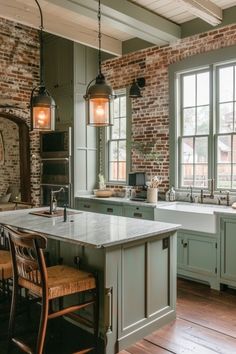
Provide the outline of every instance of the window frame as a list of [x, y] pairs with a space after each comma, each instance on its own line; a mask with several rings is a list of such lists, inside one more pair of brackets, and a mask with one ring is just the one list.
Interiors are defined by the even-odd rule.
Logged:
[[[215, 177], [217, 180], [217, 141], [216, 118], [216, 99], [214, 103], [213, 98], [216, 97], [218, 85], [216, 77], [216, 71], [218, 67], [234, 65], [236, 64], [235, 55], [236, 46], [232, 46], [201, 54], [190, 57], [169, 66], [170, 109], [170, 184], [175, 185], [177, 190], [182, 191], [186, 191], [189, 187], [180, 187], [180, 150], [178, 146], [179, 128], [176, 117], [180, 115], [179, 98], [180, 100], [180, 83], [178, 77], [180, 74], [202, 70], [205, 68], [209, 68], [210, 72], [210, 128], [211, 133], [209, 138], [208, 167], [209, 173], [208, 178], [210, 179]], [[217, 190], [224, 190], [224, 188], [214, 188]], [[233, 192], [236, 192], [236, 189], [229, 189]], [[202, 188], [194, 187], [197, 191]], [[227, 136], [227, 133], [222, 134]]]
[[109, 180], [109, 140], [110, 134], [112, 127], [108, 127], [104, 129], [100, 128], [101, 129], [100, 138], [100, 147], [101, 151], [100, 168], [102, 174], [104, 174], [107, 185], [126, 185], [128, 180], [128, 174], [131, 168], [131, 100], [128, 95], [129, 91], [128, 88], [122, 88], [124, 89], [115, 90], [115, 94], [119, 96], [126, 96], [126, 139], [113, 139], [112, 141], [126, 141], [126, 179], [123, 181], [113, 180]]

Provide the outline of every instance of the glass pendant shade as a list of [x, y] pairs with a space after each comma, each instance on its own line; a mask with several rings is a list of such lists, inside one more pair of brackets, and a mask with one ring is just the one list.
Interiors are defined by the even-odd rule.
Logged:
[[44, 131], [48, 131], [55, 130], [55, 102], [51, 96], [49, 95], [44, 87], [43, 87], [39, 89], [39, 91], [38, 95], [33, 96], [31, 100], [31, 109], [32, 125], [32, 129], [35, 130]]
[[86, 105], [87, 123], [88, 125], [96, 127], [107, 126], [113, 125], [113, 107], [114, 95], [111, 87], [106, 84], [104, 77], [101, 73], [96, 79], [95, 85], [88, 87], [86, 95], [84, 97], [86, 101]]

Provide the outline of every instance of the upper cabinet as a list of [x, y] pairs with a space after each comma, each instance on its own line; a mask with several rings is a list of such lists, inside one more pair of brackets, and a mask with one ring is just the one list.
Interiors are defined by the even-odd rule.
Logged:
[[80, 192], [89, 191], [95, 188], [97, 172], [97, 164], [98, 158], [97, 153], [97, 140], [98, 130], [93, 127], [88, 127], [86, 123], [85, 102], [84, 97], [88, 83], [97, 76], [98, 70], [98, 54], [97, 50], [82, 45], [62, 38], [51, 35], [45, 35], [45, 56], [44, 60], [45, 70], [45, 83], [56, 103], [56, 130], [67, 130], [70, 125], [72, 127], [73, 157], [73, 162], [72, 166], [73, 170], [73, 174], [72, 182], [75, 194], [77, 196]]

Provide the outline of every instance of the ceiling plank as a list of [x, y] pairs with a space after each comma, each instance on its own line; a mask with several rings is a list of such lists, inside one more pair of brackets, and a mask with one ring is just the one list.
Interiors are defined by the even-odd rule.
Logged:
[[[54, 6], [47, 10], [46, 6], [43, 12], [44, 22], [44, 30], [49, 33], [57, 35], [94, 48], [98, 48], [98, 38], [97, 31], [92, 30], [79, 24], [79, 18], [78, 22], [72, 21], [68, 21], [68, 18], [73, 17], [73, 13], [71, 13], [69, 9], [65, 9], [62, 11], [57, 11], [58, 9]], [[33, 1], [30, 5], [23, 0], [17, 2], [20, 4], [17, 8], [17, 4], [15, 0], [4, 1], [0, 0], [0, 17], [38, 29], [40, 23], [38, 10]], [[102, 39], [102, 50], [104, 51], [118, 56], [122, 56], [122, 42], [119, 40], [107, 35], [103, 34]], [[26, 3], [27, 3], [27, 12], [25, 7]]]
[[193, 14], [197, 16], [203, 20], [207, 22], [213, 26], [219, 25], [222, 21], [223, 15], [222, 9], [211, 1], [209, 0], [177, 0], [184, 5], [186, 9], [187, 9]]
[[[181, 31], [180, 26], [172, 22], [137, 5], [126, 0], [101, 0], [102, 24], [105, 25], [109, 25], [124, 32], [128, 33], [134, 37], [137, 37], [157, 45], [165, 44], [177, 40], [181, 35]], [[95, 19], [97, 16], [97, 12], [98, 4], [97, 0], [73, 0], [45, 0], [48, 2], [66, 9], [72, 9], [82, 15]]]

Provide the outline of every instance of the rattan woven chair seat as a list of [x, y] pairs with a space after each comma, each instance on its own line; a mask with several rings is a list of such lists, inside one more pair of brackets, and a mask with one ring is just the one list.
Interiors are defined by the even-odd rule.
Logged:
[[12, 264], [10, 252], [5, 250], [0, 250], [0, 280], [4, 280], [8, 279], [12, 277]]
[[[53, 299], [75, 293], [85, 291], [96, 288], [96, 282], [94, 276], [90, 273], [86, 272], [70, 267], [62, 265], [58, 265], [47, 268], [48, 280], [48, 293], [49, 299]], [[33, 293], [38, 296], [42, 296], [42, 288], [26, 279], [19, 277], [19, 285], [28, 289]]]

